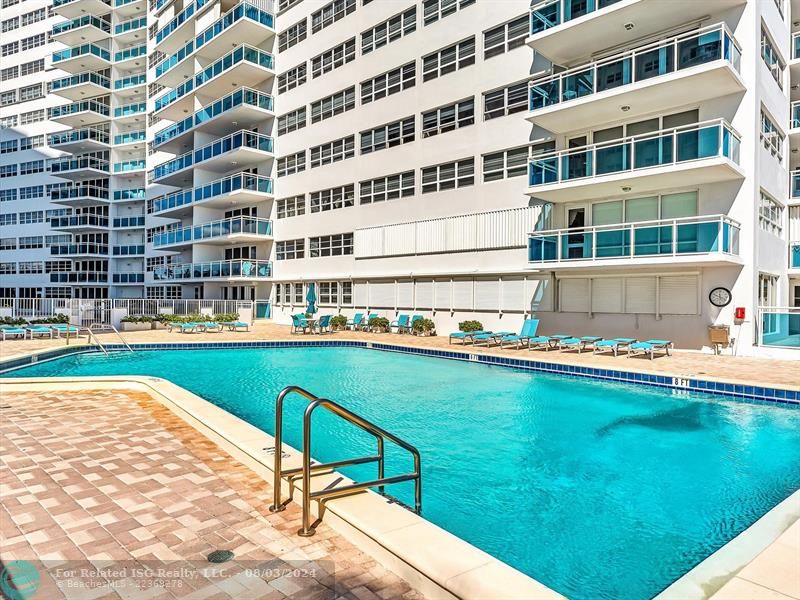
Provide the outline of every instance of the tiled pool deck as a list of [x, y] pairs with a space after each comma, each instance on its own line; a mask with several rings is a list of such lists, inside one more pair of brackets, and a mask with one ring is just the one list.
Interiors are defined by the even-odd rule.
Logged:
[[[2, 499], [0, 506], [0, 558], [5, 565], [12, 560], [44, 561], [51, 575], [44, 575], [37, 598], [124, 598], [265, 599], [296, 598], [300, 599], [347, 598], [357, 599], [422, 598], [416, 591], [322, 523], [314, 537], [304, 538], [294, 535], [300, 524], [300, 509], [293, 504], [280, 514], [269, 513], [272, 489], [262, 478], [231, 457], [202, 434], [143, 392], [112, 390], [50, 392], [9, 392], [3, 394], [0, 424], [0, 452]], [[229, 577], [216, 578], [209, 573], [168, 580], [181, 585], [160, 590], [141, 588], [148, 580], [130, 576], [134, 568], [166, 565], [173, 569], [210, 566], [205, 557], [216, 548], [233, 550], [237, 558], [224, 565]], [[85, 580], [86, 588], [73, 588], [67, 596], [55, 585], [54, 576], [64, 581], [75, 567], [107, 569], [111, 564], [127, 568], [125, 579], [111, 574]], [[269, 575], [260, 577], [245, 573], [256, 565], [269, 565]], [[302, 577], [291, 571], [303, 568]]]

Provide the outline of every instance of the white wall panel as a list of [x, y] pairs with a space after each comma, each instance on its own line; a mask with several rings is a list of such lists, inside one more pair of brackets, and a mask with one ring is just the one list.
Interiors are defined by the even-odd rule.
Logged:
[[369, 308], [395, 308], [395, 285], [394, 281], [384, 282], [386, 281], [380, 281], [376, 282], [370, 282], [369, 289]]
[[453, 309], [457, 310], [462, 309], [473, 309], [473, 279], [454, 279], [452, 283]]
[[436, 280], [434, 283], [434, 308], [438, 310], [450, 310], [451, 306], [451, 286], [449, 278], [444, 280]]
[[559, 281], [559, 304], [561, 312], [589, 312], [590, 307], [589, 288], [589, 279], [563, 279]]
[[596, 278], [592, 280], [591, 290], [592, 304], [592, 312], [603, 313], [622, 313], [624, 304], [623, 301], [623, 278]]
[[418, 280], [415, 285], [416, 303], [417, 309], [433, 309], [433, 281], [427, 280]]
[[399, 308], [405, 308], [410, 309], [414, 307], [413, 282], [410, 280], [406, 281], [397, 281], [397, 293], [396, 306]]
[[698, 314], [698, 277], [694, 275], [687, 276], [670, 276], [660, 277], [659, 286], [659, 313], [667, 315], [693, 315]]
[[354, 282], [354, 305], [357, 307], [367, 307], [368, 299], [368, 286], [367, 282], [362, 282]]
[[651, 276], [649, 277], [634, 277], [625, 279], [625, 312], [631, 314], [655, 314], [656, 310], [656, 278]]
[[484, 279], [475, 279], [475, 299], [474, 308], [477, 310], [496, 311], [500, 305], [500, 286], [498, 278], [488, 278]]
[[524, 299], [525, 295], [525, 280], [521, 277], [504, 277], [501, 286], [502, 286], [500, 307], [504, 311], [517, 311], [528, 310]]

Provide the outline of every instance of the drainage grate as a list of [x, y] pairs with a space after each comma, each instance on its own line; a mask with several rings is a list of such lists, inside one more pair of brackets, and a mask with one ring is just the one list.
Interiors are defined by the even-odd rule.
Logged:
[[228, 561], [234, 558], [234, 553], [229, 550], [216, 550], [207, 555], [207, 560], [212, 563], [223, 563]]

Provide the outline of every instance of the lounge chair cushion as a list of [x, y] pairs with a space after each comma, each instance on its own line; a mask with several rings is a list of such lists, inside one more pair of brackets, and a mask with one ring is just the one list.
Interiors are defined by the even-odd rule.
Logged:
[[667, 340], [660, 340], [654, 339], [652, 340], [647, 340], [642, 343], [650, 344], [653, 346], [665, 346], [670, 345], [673, 343], [671, 341]]

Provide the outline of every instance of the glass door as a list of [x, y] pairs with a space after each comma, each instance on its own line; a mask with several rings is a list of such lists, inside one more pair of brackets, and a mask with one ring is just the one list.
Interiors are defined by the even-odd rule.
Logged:
[[568, 233], [562, 239], [562, 257], [565, 259], [578, 259], [591, 258], [592, 244], [592, 235], [584, 229], [588, 226], [588, 205], [578, 205], [566, 207], [566, 221]]

